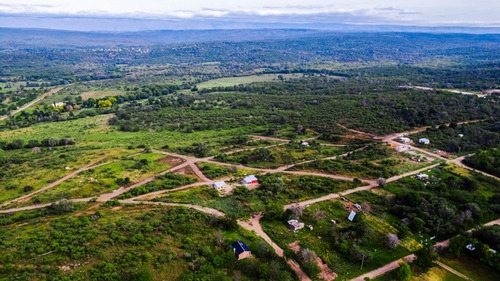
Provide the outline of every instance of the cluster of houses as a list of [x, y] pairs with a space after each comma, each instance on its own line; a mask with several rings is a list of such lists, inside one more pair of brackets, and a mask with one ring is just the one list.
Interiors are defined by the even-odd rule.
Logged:
[[[405, 143], [410, 143], [413, 141], [410, 138], [406, 137], [400, 137], [399, 140], [400, 142]], [[419, 141], [419, 143], [424, 144], [430, 144], [430, 140], [426, 138], [420, 138]]]

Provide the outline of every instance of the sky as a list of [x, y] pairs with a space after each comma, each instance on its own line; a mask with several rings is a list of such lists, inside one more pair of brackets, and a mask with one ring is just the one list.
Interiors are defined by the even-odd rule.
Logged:
[[[500, 0], [494, 0], [342, 0], [285, 0], [180, 0], [170, 1], [148, 0], [85, 0], [81, 1], [55, 0], [0, 0], [0, 16], [7, 17], [15, 17], [14, 22], [22, 22], [22, 17], [90, 17], [140, 19], [170, 21], [191, 21], [204, 20], [254, 22], [279, 22], [300, 24], [309, 23], [332, 23], [378, 25], [447, 26], [500, 27]], [[5, 26], [9, 21], [0, 21], [0, 26]]]

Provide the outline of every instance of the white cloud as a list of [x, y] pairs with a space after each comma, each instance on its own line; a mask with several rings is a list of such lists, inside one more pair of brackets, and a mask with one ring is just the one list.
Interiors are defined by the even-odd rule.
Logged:
[[302, 0], [254, 0], [250, 1], [226, 0], [184, 0], [180, 1], [142, 0], [93, 0], [79, 1], [57, 0], [0, 0], [0, 13], [7, 14], [42, 14], [87, 16], [91, 15], [151, 18], [213, 18], [236, 17], [240, 15], [254, 15], [260, 17], [286, 17], [290, 19], [294, 18], [302, 22], [307, 21], [328, 20], [328, 15], [334, 16], [329, 20], [348, 19], [358, 22], [389, 24], [406, 23], [418, 25], [461, 24], [488, 25], [498, 25], [497, 14], [500, 9], [500, 0], [426, 0], [412, 1], [390, 0], [310, 0], [306, 2]]

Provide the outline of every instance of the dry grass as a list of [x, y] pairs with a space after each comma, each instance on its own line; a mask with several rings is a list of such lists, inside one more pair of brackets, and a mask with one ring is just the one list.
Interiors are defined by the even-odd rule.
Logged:
[[81, 98], [82, 96], [83, 100], [86, 100], [90, 98], [102, 98], [108, 96], [112, 96], [123, 95], [127, 92], [124, 91], [114, 90], [110, 91], [90, 91], [81, 93]]

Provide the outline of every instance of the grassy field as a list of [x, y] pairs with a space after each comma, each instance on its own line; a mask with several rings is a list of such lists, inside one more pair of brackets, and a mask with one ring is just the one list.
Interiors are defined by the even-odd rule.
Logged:
[[306, 147], [296, 143], [292, 143], [270, 148], [242, 151], [229, 155], [220, 155], [215, 158], [215, 160], [229, 163], [242, 164], [252, 167], [261, 168], [277, 168], [281, 166], [316, 159], [333, 156], [345, 152], [345, 149], [341, 147], [337, 147], [319, 146], [320, 145]]
[[259, 82], [268, 82], [277, 81], [275, 82], [282, 81], [277, 77], [280, 76], [284, 79], [300, 78], [304, 75], [300, 74], [262, 74], [260, 75], [256, 75], [236, 77], [232, 77], [216, 79], [200, 83], [197, 85], [198, 89], [212, 88], [217, 87], [229, 87], [238, 85], [243, 84], [247, 84]]
[[[437, 266], [430, 269], [427, 273], [416, 276], [411, 277], [410, 281], [462, 281], [466, 280], [440, 267]], [[389, 281], [398, 280], [394, 270], [390, 272], [370, 280], [377, 281]]]
[[44, 148], [40, 154], [33, 154], [30, 149], [26, 149], [3, 152], [5, 159], [9, 164], [4, 166], [0, 183], [0, 202], [4, 202], [11, 199], [24, 195], [39, 189], [56, 180], [59, 179], [77, 169], [94, 162], [103, 162], [121, 158], [125, 156], [139, 152], [139, 148], [130, 150], [122, 148], [104, 148], [98, 149], [91, 147], [65, 146], [67, 147], [57, 147], [50, 151]]
[[426, 166], [439, 162], [437, 160], [431, 163], [425, 161], [417, 162], [411, 159], [412, 155], [384, 149], [385, 151], [382, 155], [374, 156], [370, 156], [371, 152], [360, 150], [353, 153], [345, 157], [339, 157], [333, 160], [321, 160], [295, 166], [290, 169], [295, 170], [318, 172], [345, 175], [362, 178], [373, 179], [381, 177], [387, 178], [393, 176], [420, 169]]
[[123, 132], [109, 126], [107, 122], [111, 115], [99, 115], [99, 116], [70, 120], [62, 122], [44, 123], [36, 124], [28, 128], [22, 128], [14, 130], [0, 132], [0, 139], [7, 141], [11, 141], [15, 139], [21, 139], [26, 142], [31, 139], [35, 139], [40, 140], [53, 137], [58, 138], [70, 137], [75, 139], [78, 144], [99, 144], [105, 147], [127, 146], [137, 146], [141, 145], [156, 148], [161, 148], [167, 145], [172, 149], [183, 147], [199, 142], [219, 143], [228, 138], [245, 133], [249, 128], [241, 128], [226, 130], [222, 130], [198, 131], [189, 133], [167, 131], [135, 132]]
[[[51, 278], [76, 278], [86, 280], [105, 280], [114, 275], [113, 280], [129, 280], [140, 271], [147, 271], [154, 280], [187, 280], [191, 277], [201, 280], [234, 280], [235, 276], [243, 277], [247, 280], [269, 279], [271, 274], [279, 273], [279, 280], [295, 280], [289, 268], [285, 266], [284, 261], [275, 255], [263, 241], [254, 235], [236, 226], [226, 225], [226, 221], [190, 209], [147, 206], [117, 206], [113, 208], [98, 207], [94, 204], [83, 204], [73, 209], [74, 213], [53, 215], [48, 211], [44, 219], [31, 212], [17, 214], [16, 221], [4, 221], [5, 215], [0, 215], [0, 220], [5, 223], [0, 233], [2, 258], [0, 262], [0, 278], [20, 278], [29, 275], [31, 279], [44, 280]], [[248, 260], [237, 261], [230, 244], [238, 240], [244, 240], [250, 248], [254, 257], [251, 262], [253, 270], [249, 271]], [[269, 273], [258, 269], [269, 266], [278, 272]], [[37, 244], [36, 248], [30, 247], [33, 243]], [[60, 271], [59, 265], [65, 269]]]
[[[154, 153], [146, 153], [129, 159], [116, 162], [89, 170], [85, 171], [74, 177], [60, 184], [55, 187], [45, 191], [31, 198], [31, 202], [26, 202], [26, 205], [30, 205], [33, 203], [43, 203], [52, 202], [63, 199], [84, 198], [91, 197], [110, 192], [122, 186], [126, 186], [154, 175], [169, 168], [170, 167], [159, 161], [165, 155]], [[129, 178], [129, 183], [120, 183], [124, 178]]]
[[490, 267], [486, 264], [474, 258], [464, 255], [461, 258], [452, 258], [454, 259], [443, 257], [439, 260], [449, 266], [455, 270], [467, 276], [473, 280], [478, 281], [491, 281], [500, 280], [500, 272]]

